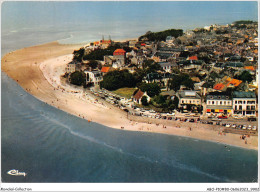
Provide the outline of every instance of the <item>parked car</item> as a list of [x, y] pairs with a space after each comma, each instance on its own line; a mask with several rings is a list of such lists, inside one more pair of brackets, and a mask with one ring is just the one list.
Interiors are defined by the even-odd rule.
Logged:
[[216, 125], [220, 125], [220, 122], [216, 122]]
[[237, 127], [238, 129], [242, 129], [243, 126], [242, 125], [238, 125]]
[[256, 117], [252, 116], [250, 117], [248, 117], [247, 120], [250, 121], [256, 121]]
[[234, 124], [233, 123], [232, 128], [236, 128], [236, 124]]
[[229, 127], [227, 128], [231, 127], [231, 124], [226, 124], [226, 127]]
[[232, 116], [236, 119], [243, 119], [243, 116]]
[[190, 122], [195, 122], [194, 119], [190, 119], [189, 123]]
[[252, 126], [250, 125], [246, 128], [249, 130], [253, 129], [252, 128]]
[[219, 119], [227, 119], [229, 117], [225, 116], [218, 116]]
[[123, 109], [125, 112], [129, 112], [129, 110], [125, 108]]
[[245, 125], [243, 125], [242, 129], [245, 130], [246, 130], [247, 126]]
[[252, 130], [255, 131], [257, 130], [256, 126], [253, 126]]
[[222, 126], [226, 126], [226, 123], [222, 123]]

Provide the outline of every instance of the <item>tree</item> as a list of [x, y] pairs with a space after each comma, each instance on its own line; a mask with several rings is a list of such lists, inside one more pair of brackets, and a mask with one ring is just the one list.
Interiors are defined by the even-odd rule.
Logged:
[[153, 62], [155, 61], [150, 59], [149, 60], [145, 60], [142, 65], [143, 70], [145, 74], [157, 72], [159, 70], [161, 70], [161, 66], [156, 62]]
[[183, 85], [187, 87], [188, 89], [192, 89], [194, 88], [194, 84], [192, 80], [191, 80], [189, 75], [187, 74], [181, 73], [183, 74], [175, 75], [174, 76], [170, 81], [169, 79], [169, 85], [170, 89], [174, 89], [172, 90], [177, 91], [179, 90], [181, 85]]
[[158, 95], [154, 97], [154, 102], [158, 103], [157, 104], [161, 105], [165, 104], [166, 100], [164, 96], [160, 95]]
[[84, 84], [86, 79], [86, 76], [84, 72], [74, 71], [76, 72], [73, 72], [70, 76], [70, 83], [76, 85], [78, 85], [79, 86]]
[[150, 32], [150, 31], [148, 32], [144, 35], [139, 37], [139, 41], [143, 39], [147, 39], [146, 38], [150, 41], [165, 41], [166, 37], [168, 36], [172, 36], [176, 38], [183, 35], [183, 30], [181, 29], [170, 29], [168, 30], [167, 30], [159, 32]]
[[244, 82], [246, 82], [246, 80], [249, 84], [253, 79], [253, 78], [251, 74], [247, 71], [243, 71], [240, 75], [238, 75], [237, 79], [242, 80]]
[[98, 65], [98, 62], [95, 60], [90, 60], [88, 64], [92, 69], [96, 69]]
[[147, 106], [148, 106], [148, 103], [147, 96], [143, 96], [141, 100], [142, 104], [142, 105]]
[[159, 85], [156, 83], [141, 83], [139, 87], [140, 88], [142, 92], [147, 92], [148, 96], [152, 97], [156, 95], [160, 95], [159, 94], [161, 91]]
[[74, 56], [73, 55], [73, 60], [76, 61], [81, 62], [85, 52], [85, 49], [83, 48], [78, 49], [80, 50], [74, 50], [73, 54]]
[[193, 81], [189, 78], [187, 79], [186, 79], [182, 82], [182, 86], [183, 84], [186, 88], [191, 90], [194, 89], [194, 85]]
[[126, 44], [122, 43], [116, 43], [113, 45], [111, 45], [105, 49], [100, 49], [102, 48], [96, 49], [92, 51], [88, 54], [83, 57], [84, 60], [103, 60], [105, 55], [113, 55], [113, 52], [117, 49], [122, 48], [127, 52], [132, 51], [130, 50], [133, 50], [128, 47], [124, 45]]
[[191, 52], [187, 51], [181, 51], [180, 55], [179, 56], [179, 57], [183, 57], [186, 58], [190, 56], [191, 54]]
[[135, 87], [136, 85], [136, 81], [133, 75], [127, 70], [123, 70], [119, 71], [120, 70], [114, 70], [116, 71], [111, 71], [104, 75], [103, 80], [100, 84], [101, 87], [110, 90], [115, 90], [124, 87]]
[[133, 75], [135, 78], [136, 83], [141, 83], [146, 74], [145, 74], [144, 70], [138, 68], [138, 70], [137, 68]]
[[176, 96], [175, 95], [173, 102], [173, 103], [176, 109], [177, 107], [178, 109], [179, 100], [180, 99]]
[[99, 61], [97, 67], [100, 71], [102, 69], [102, 65]]

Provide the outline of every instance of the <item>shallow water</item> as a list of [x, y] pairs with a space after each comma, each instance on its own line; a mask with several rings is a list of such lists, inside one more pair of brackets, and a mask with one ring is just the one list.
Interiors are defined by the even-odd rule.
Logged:
[[[184, 182], [257, 182], [258, 156], [257, 151], [244, 149], [230, 146], [226, 148], [221, 144], [183, 137], [160, 134], [134, 132], [112, 129], [92, 122], [90, 123], [45, 104], [27, 93], [4, 73], [2, 73], [2, 120], [1, 126], [2, 144], [2, 182], [9, 182], [171, 182], [175, 183]], [[27, 177], [7, 175], [7, 171], [14, 169], [27, 173]]]

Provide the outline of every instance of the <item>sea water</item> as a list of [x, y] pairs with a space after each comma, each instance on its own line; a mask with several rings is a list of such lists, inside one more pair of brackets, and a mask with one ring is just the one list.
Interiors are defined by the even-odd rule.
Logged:
[[2, 56], [8, 52], [27, 47], [55, 41], [65, 44], [86, 43], [100, 40], [103, 36], [106, 40], [110, 36], [112, 40], [116, 40], [136, 38], [144, 34], [148, 31], [156, 32], [174, 28], [175, 29], [192, 30], [198, 27], [209, 26], [215, 24], [230, 24], [237, 20], [252, 20], [257, 21], [258, 15], [257, 2], [245, 2], [241, 1], [231, 2], [202, 2], [196, 1], [192, 2], [184, 1], [147, 2], [143, 1], [127, 2], [120, 1], [100, 2], [74, 2], [28, 1], [6, 1], [1, 4], [1, 40]]
[[[2, 153], [1, 166], [1, 176], [3, 182], [127, 182], [171, 182], [175, 183], [188, 182], [256, 182], [258, 175], [258, 155], [256, 150], [249, 150], [226, 145], [184, 137], [152, 133], [134, 132], [114, 129], [81, 119], [59, 110], [40, 101], [28, 94], [15, 82], [2, 72], [2, 84], [1, 98], [2, 102], [1, 115], [1, 149]], [[13, 176], [6, 173], [14, 168], [20, 172], [25, 172], [27, 176]]]

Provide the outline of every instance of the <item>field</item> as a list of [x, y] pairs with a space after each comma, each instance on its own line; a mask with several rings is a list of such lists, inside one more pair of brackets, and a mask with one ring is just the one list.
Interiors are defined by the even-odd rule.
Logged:
[[120, 96], [124, 97], [128, 99], [130, 99], [136, 89], [137, 88], [120, 88], [120, 89], [113, 91], [112, 92]]

